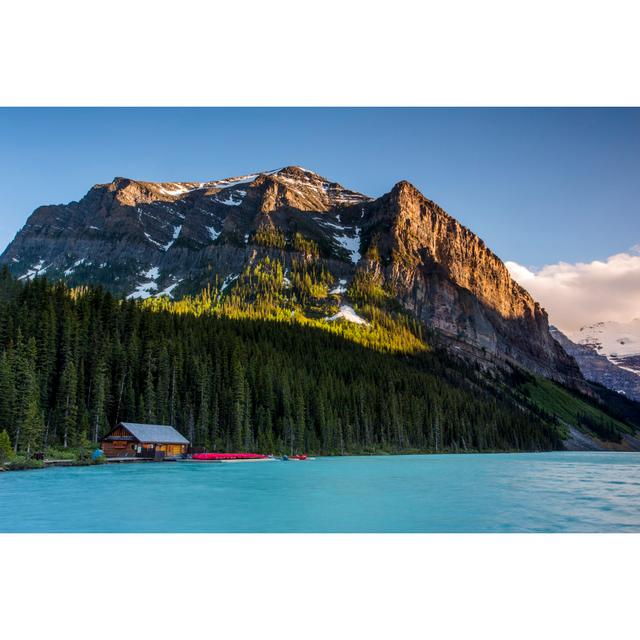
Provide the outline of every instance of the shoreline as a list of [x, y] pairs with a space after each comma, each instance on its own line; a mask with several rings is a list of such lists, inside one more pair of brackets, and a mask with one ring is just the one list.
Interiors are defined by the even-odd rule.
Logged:
[[[222, 464], [252, 462], [274, 462], [281, 461], [279, 457], [272, 458], [219, 460], [194, 460], [190, 458], [180, 459], [159, 459], [129, 458], [107, 459], [100, 463], [72, 460], [68, 459], [56, 460], [33, 461], [42, 464], [27, 464], [12, 468], [0, 464], [0, 472], [25, 471], [33, 471], [59, 467], [88, 467], [123, 464], [127, 465], [145, 463], [181, 463]], [[549, 450], [502, 450], [480, 451], [475, 450], [459, 451], [421, 451], [354, 453], [336, 454], [316, 454], [310, 455], [307, 461], [312, 461], [318, 458], [376, 457], [407, 456], [428, 456], [445, 455], [450, 456], [481, 455], [520, 454], [573, 453], [640, 453], [635, 450], [607, 449], [593, 449], [589, 450], [571, 449], [551, 449]], [[287, 461], [298, 462], [295, 459]]]

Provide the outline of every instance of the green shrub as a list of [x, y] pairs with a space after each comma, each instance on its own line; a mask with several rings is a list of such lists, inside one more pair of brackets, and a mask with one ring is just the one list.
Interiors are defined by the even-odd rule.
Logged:
[[88, 448], [81, 448], [77, 450], [76, 461], [80, 464], [92, 464], [92, 449]]
[[66, 449], [62, 448], [48, 447], [45, 451], [45, 458], [51, 460], [72, 460], [76, 459], [77, 453], [75, 449], [68, 448]]
[[19, 470], [40, 469], [45, 467], [44, 462], [40, 460], [36, 460], [32, 458], [28, 458], [24, 456], [19, 455], [4, 465], [7, 470]]
[[11, 444], [10, 438], [7, 431], [3, 430], [0, 434], [0, 463], [4, 463], [12, 459], [14, 454]]

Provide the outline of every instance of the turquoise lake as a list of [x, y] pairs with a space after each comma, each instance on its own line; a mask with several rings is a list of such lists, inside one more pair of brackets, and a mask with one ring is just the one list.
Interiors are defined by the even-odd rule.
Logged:
[[561, 452], [533, 454], [426, 455], [322, 458], [305, 462], [125, 464], [0, 473], [0, 532], [625, 532], [640, 532], [640, 453], [587, 453]]

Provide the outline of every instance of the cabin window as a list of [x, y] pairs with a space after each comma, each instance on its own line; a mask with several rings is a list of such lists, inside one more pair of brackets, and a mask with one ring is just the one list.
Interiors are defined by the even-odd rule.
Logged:
[[113, 444], [114, 448], [126, 448], [127, 444], [126, 442], [122, 441], [114, 441]]

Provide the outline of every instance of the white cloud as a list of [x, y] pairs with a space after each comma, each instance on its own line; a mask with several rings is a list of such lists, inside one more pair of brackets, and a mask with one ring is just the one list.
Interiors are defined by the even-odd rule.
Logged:
[[574, 331], [585, 325], [601, 321], [627, 322], [640, 316], [640, 245], [635, 245], [629, 252], [613, 255], [606, 260], [574, 264], [563, 262], [546, 266], [539, 270], [532, 270], [515, 262], [505, 262], [513, 278], [526, 289], [547, 310], [551, 322], [564, 331]]

